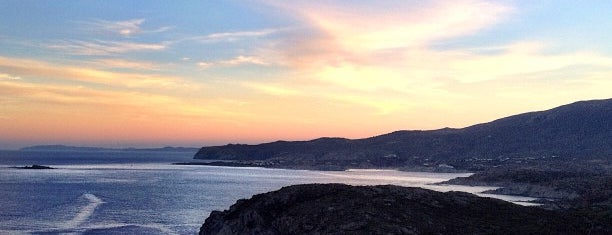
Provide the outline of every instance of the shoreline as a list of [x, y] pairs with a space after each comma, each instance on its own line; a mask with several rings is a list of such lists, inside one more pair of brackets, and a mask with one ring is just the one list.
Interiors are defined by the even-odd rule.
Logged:
[[473, 193], [472, 194], [482, 197], [490, 197], [499, 199], [505, 196], [512, 197], [519, 197], [532, 198], [532, 200], [520, 201], [508, 200], [506, 201], [525, 206], [541, 206], [545, 204], [543, 202], [550, 200], [550, 198], [538, 196], [522, 194], [502, 193], [498, 192], [505, 187], [491, 184], [476, 184], [464, 183], [466, 184], [447, 183], [451, 181], [469, 177], [478, 173], [462, 171], [447, 172], [443, 172], [432, 170], [425, 171], [421, 168], [344, 168], [340, 169], [318, 168], [314, 168], [310, 169], [306, 168], [292, 168], [267, 166], [254, 164], [242, 161], [228, 160], [210, 160], [207, 162], [182, 162], [172, 163], [172, 165], [182, 165], [203, 166], [222, 167], [255, 168], [271, 169], [294, 170], [319, 171], [326, 172], [339, 171], [343, 172], [360, 171], [368, 172], [385, 171], [390, 171], [420, 173], [455, 174], [459, 173], [470, 174], [465, 176], [460, 176], [440, 182], [427, 184], [427, 185], [438, 186], [454, 186], [477, 187], [494, 187], [497, 189], [486, 190]]

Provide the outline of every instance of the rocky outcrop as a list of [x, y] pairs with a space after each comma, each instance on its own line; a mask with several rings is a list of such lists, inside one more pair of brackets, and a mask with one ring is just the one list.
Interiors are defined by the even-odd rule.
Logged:
[[247, 200], [240, 200], [225, 211], [213, 211], [200, 229], [200, 235], [211, 234], [588, 234], [607, 234], [611, 228], [590, 223], [579, 217], [533, 207], [524, 207], [496, 199], [484, 198], [461, 192], [450, 192], [444, 193], [418, 188], [409, 188], [397, 186], [351, 186], [339, 184], [311, 184], [285, 187], [277, 191], [256, 195]]

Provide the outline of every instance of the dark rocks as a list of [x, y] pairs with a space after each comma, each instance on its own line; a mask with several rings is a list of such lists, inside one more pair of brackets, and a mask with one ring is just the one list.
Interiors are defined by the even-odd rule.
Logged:
[[609, 227], [588, 223], [582, 217], [533, 207], [524, 207], [496, 199], [482, 198], [467, 193], [457, 192], [444, 193], [418, 188], [410, 188], [395, 186], [351, 186], [339, 184], [310, 184], [285, 187], [277, 191], [256, 195], [247, 200], [240, 200], [223, 212], [213, 211], [202, 226], [199, 234], [587, 234], [605, 234], [611, 231]]

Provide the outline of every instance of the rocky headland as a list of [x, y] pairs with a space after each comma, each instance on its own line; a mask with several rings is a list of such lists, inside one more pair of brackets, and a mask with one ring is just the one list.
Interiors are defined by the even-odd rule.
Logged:
[[351, 186], [340, 184], [311, 184], [285, 187], [277, 191], [256, 195], [250, 199], [240, 200], [226, 211], [213, 211], [200, 229], [200, 235], [217, 234], [403, 234], [609, 234], [612, 230], [607, 226], [589, 220], [578, 215], [541, 209], [536, 207], [526, 207], [495, 199], [478, 197], [471, 194], [460, 192], [450, 192], [444, 193], [418, 188], [411, 188], [387, 185], [383, 186]]

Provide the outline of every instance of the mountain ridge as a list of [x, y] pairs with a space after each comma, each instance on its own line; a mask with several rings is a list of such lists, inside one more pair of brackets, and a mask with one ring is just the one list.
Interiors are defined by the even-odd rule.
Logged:
[[490, 122], [477, 124], [463, 128], [445, 128], [434, 130], [403, 130], [363, 139], [353, 139], [324, 137], [308, 141], [279, 141], [255, 145], [234, 144], [222, 146], [203, 147], [193, 156], [197, 159], [213, 159], [236, 160], [273, 167], [313, 169], [382, 168], [440, 168], [437, 166], [470, 171], [481, 170], [501, 165], [518, 164], [531, 164], [535, 162], [565, 161], [574, 159], [585, 160], [602, 159], [608, 161], [612, 154], [612, 99], [604, 99], [577, 102], [542, 111], [531, 112], [504, 117]]

